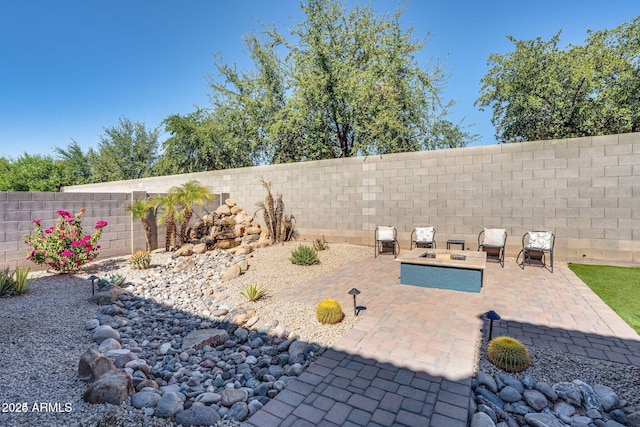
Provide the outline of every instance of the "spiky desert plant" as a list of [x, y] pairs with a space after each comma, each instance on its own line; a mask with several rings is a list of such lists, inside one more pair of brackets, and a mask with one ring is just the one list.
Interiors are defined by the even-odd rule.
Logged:
[[487, 354], [489, 361], [502, 370], [512, 373], [524, 371], [530, 365], [530, 358], [526, 347], [519, 340], [509, 337], [504, 336], [495, 338], [490, 342], [487, 350]]
[[152, 250], [152, 233], [150, 224], [147, 217], [149, 213], [153, 208], [153, 204], [149, 198], [135, 200], [125, 206], [125, 210], [130, 213], [134, 219], [139, 219], [145, 232], [146, 242], [146, 247], [147, 251]]
[[8, 296], [12, 294], [14, 288], [14, 284], [12, 276], [8, 267], [0, 271], [0, 297]]
[[300, 245], [295, 249], [291, 252], [290, 260], [293, 264], [309, 266], [310, 265], [319, 264], [320, 260], [319, 259], [316, 251], [312, 247], [304, 245]]
[[151, 257], [150, 252], [141, 250], [139, 251], [135, 251], [131, 256], [130, 261], [132, 269], [136, 269], [140, 270], [143, 269], [147, 269], [150, 267]]
[[121, 286], [126, 280], [125, 276], [115, 273], [111, 273], [102, 277], [97, 283], [98, 287], [101, 288], [105, 286], [110, 285]]
[[343, 317], [343, 313], [340, 305], [338, 301], [333, 299], [326, 299], [319, 302], [316, 308], [316, 313], [317, 319], [320, 323], [333, 325], [339, 323]]
[[313, 243], [313, 247], [316, 251], [320, 251], [328, 249], [328, 245], [324, 236], [323, 235], [321, 239], [319, 238], [315, 239]]
[[30, 292], [30, 288], [34, 281], [34, 279], [29, 279], [28, 277], [30, 270], [28, 267], [17, 267], [13, 274], [13, 290], [12, 294], [16, 295], [21, 294], [25, 294]]
[[274, 199], [271, 193], [272, 181], [265, 181], [262, 177], [261, 181], [267, 192], [265, 199], [264, 205], [264, 220], [268, 230], [269, 234], [272, 239], [273, 243], [277, 242], [275, 226], [275, 204]]
[[283, 241], [285, 240], [285, 235], [283, 229], [283, 220], [284, 208], [283, 195], [278, 193], [276, 204], [275, 213], [275, 221], [274, 232], [276, 236], [276, 242]]
[[246, 286], [241, 289], [242, 295], [246, 297], [250, 301], [254, 302], [261, 298], [261, 297], [265, 295], [265, 291], [260, 285], [256, 283], [251, 284]]
[[184, 243], [186, 239], [186, 235], [188, 224], [193, 214], [193, 205], [204, 206], [207, 201], [213, 200], [214, 196], [207, 188], [203, 186], [196, 180], [191, 180], [179, 187], [177, 187], [175, 191], [179, 202], [182, 206], [182, 215], [180, 231], [178, 235], [180, 242]]

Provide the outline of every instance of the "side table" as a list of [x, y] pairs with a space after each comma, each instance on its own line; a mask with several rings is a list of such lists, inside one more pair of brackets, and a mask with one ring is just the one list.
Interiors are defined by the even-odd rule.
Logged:
[[454, 239], [450, 239], [446, 241], [447, 247], [448, 251], [449, 250], [451, 249], [451, 245], [459, 245], [461, 246], [461, 250], [464, 250], [465, 244], [465, 240]]

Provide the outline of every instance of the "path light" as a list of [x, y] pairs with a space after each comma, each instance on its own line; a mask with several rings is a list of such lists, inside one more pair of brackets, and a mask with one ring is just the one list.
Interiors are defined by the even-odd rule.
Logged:
[[354, 307], [354, 315], [358, 316], [358, 312], [356, 302], [356, 296], [361, 293], [360, 292], [358, 289], [354, 288], [352, 288], [348, 293], [348, 294], [353, 295]]
[[95, 281], [100, 278], [99, 277], [94, 275], [92, 275], [88, 277], [87, 280], [91, 280], [92, 286], [92, 295], [95, 295]]
[[492, 338], [492, 333], [493, 321], [496, 320], [500, 320], [500, 315], [495, 312], [496, 311], [491, 310], [486, 313], [487, 318], [490, 319], [490, 323], [489, 338], [489, 342]]

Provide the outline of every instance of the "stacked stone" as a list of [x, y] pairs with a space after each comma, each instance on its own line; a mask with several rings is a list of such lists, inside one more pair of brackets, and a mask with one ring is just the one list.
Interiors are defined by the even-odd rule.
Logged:
[[527, 374], [521, 380], [504, 373], [499, 373], [494, 376], [483, 372], [478, 372], [472, 383], [471, 427], [515, 427], [519, 426], [556, 427], [568, 426], [601, 427], [640, 426], [640, 412], [634, 412], [629, 408], [625, 408], [627, 402], [622, 399], [609, 387], [598, 384], [592, 386], [581, 381], [561, 382], [550, 385], [545, 382], [537, 382]]
[[192, 245], [204, 244], [207, 248], [228, 249], [241, 245], [247, 245], [255, 243], [260, 239], [261, 229], [259, 222], [247, 215], [246, 211], [241, 208], [231, 199], [226, 199], [224, 203], [216, 209], [214, 213], [203, 216], [201, 221], [197, 222], [187, 230], [187, 238]]

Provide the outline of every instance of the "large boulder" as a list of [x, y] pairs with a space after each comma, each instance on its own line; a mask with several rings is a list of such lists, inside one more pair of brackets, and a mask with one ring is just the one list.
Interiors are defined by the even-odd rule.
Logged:
[[93, 381], [107, 372], [117, 369], [112, 361], [93, 349], [89, 349], [81, 356], [78, 367], [78, 376], [83, 381]]
[[83, 398], [86, 402], [95, 404], [100, 403], [110, 403], [114, 405], [121, 405], [123, 401], [135, 393], [131, 378], [124, 370], [116, 369], [107, 372], [102, 375], [94, 382], [93, 382], [85, 392]]

